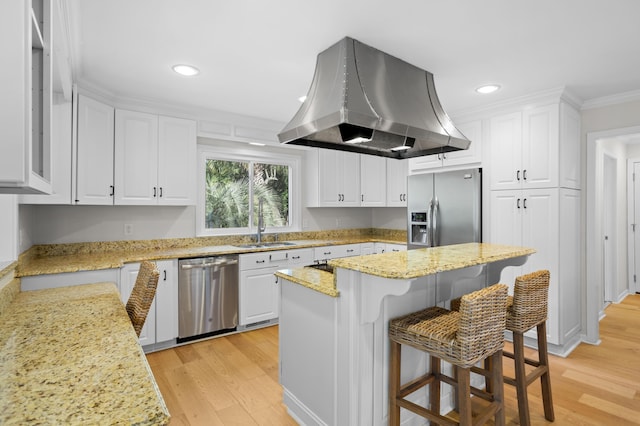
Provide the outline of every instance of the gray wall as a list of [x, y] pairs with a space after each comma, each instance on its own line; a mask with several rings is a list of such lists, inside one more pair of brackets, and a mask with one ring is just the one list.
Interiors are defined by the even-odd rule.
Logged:
[[[63, 206], [21, 205], [20, 210], [20, 251], [24, 251], [34, 244], [55, 244], [80, 242], [153, 239], [195, 237], [195, 207], [123, 206]], [[361, 228], [375, 227], [393, 229], [406, 229], [406, 208], [304, 208], [303, 213], [303, 223], [305, 231], [311, 230]], [[124, 224], [133, 224], [133, 234], [129, 236], [124, 235]]]

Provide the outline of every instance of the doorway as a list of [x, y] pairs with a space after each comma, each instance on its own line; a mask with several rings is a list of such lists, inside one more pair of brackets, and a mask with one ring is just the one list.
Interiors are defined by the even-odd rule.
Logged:
[[[586, 249], [585, 334], [585, 342], [593, 344], [599, 344], [599, 323], [601, 311], [605, 298], [605, 291], [615, 293], [606, 295], [612, 298], [617, 297], [615, 284], [607, 290], [605, 282], [616, 279], [610, 276], [605, 279], [605, 273], [609, 275], [616, 274], [618, 269], [614, 266], [615, 271], [605, 270], [605, 249], [604, 238], [606, 234], [605, 228], [609, 228], [612, 223], [605, 224], [605, 217], [611, 212], [617, 213], [618, 218], [621, 212], [616, 203], [609, 205], [609, 211], [605, 211], [606, 202], [605, 197], [605, 174], [610, 175], [613, 167], [611, 163], [605, 166], [605, 153], [601, 141], [609, 139], [629, 137], [640, 135], [640, 126], [630, 127], [590, 133], [587, 134], [587, 168], [586, 175], [587, 179], [586, 194], [586, 238], [584, 242]], [[607, 257], [614, 256], [612, 260], [607, 258], [606, 265], [617, 264], [615, 254], [610, 247]], [[615, 219], [619, 227], [620, 222]]]

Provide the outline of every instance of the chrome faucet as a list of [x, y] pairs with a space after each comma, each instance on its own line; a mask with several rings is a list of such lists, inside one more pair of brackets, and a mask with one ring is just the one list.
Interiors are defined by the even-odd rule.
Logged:
[[258, 224], [257, 228], [256, 241], [257, 243], [261, 243], [262, 236], [262, 232], [266, 231], [265, 230], [263, 212], [263, 199], [259, 197], [258, 204]]

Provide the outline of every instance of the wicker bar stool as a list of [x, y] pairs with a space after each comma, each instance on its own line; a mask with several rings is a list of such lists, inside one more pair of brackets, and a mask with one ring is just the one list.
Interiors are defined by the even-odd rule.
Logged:
[[[504, 382], [516, 387], [520, 422], [520, 426], [530, 426], [530, 420], [527, 387], [539, 378], [541, 381], [542, 395], [545, 417], [548, 421], [554, 421], [555, 417], [553, 408], [547, 349], [546, 326], [550, 273], [545, 269], [515, 278], [514, 296], [508, 298], [506, 329], [512, 331], [513, 337], [513, 353], [504, 352], [505, 356], [514, 359], [516, 378], [504, 377]], [[537, 330], [537, 343], [538, 361], [526, 358], [524, 354], [524, 333], [535, 326]], [[536, 367], [527, 374], [525, 365]]]
[[136, 333], [139, 337], [155, 295], [159, 278], [159, 273], [155, 263], [147, 261], [142, 261], [132, 292], [127, 301], [126, 309]]
[[[496, 425], [505, 425], [502, 365], [501, 361], [506, 317], [507, 285], [497, 284], [490, 287], [476, 291], [462, 297], [459, 312], [433, 307], [391, 320], [389, 324], [390, 352], [389, 391], [389, 424], [395, 426], [400, 425], [400, 408], [405, 408], [437, 424], [448, 425], [481, 425], [494, 416]], [[407, 345], [431, 354], [430, 371], [421, 377], [402, 385], [400, 376], [401, 344]], [[459, 421], [440, 415], [440, 387], [441, 381], [455, 387], [459, 412]], [[493, 393], [470, 387], [470, 367], [486, 358], [492, 358], [491, 369], [484, 375], [491, 380]], [[404, 397], [429, 384], [429, 409], [419, 406]], [[491, 402], [488, 406], [474, 418], [471, 407], [471, 393]], [[440, 360], [452, 363], [455, 369], [453, 377], [442, 374]]]
[[[542, 394], [545, 418], [550, 421], [554, 421], [554, 416], [548, 360], [546, 333], [546, 323], [548, 307], [548, 292], [550, 273], [546, 270], [541, 270], [515, 278], [514, 295], [507, 298], [507, 308], [506, 329], [511, 331], [513, 336], [513, 353], [503, 350], [503, 355], [514, 360], [515, 378], [505, 376], [503, 382], [516, 387], [520, 426], [530, 426], [530, 420], [527, 387], [537, 379], [541, 379]], [[533, 328], [537, 327], [538, 361], [524, 357], [524, 333]], [[451, 301], [451, 310], [458, 310], [462, 299], [458, 298]], [[526, 364], [535, 367], [527, 375]], [[490, 392], [491, 384], [487, 380], [486, 389]], [[489, 368], [489, 360], [485, 360], [485, 369]], [[471, 372], [478, 372], [474, 366]]]

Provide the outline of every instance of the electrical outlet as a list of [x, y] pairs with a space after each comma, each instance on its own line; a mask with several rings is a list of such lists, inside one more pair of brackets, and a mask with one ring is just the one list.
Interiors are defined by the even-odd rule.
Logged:
[[134, 230], [133, 225], [134, 224], [125, 224], [124, 227], [124, 235], [127, 236], [133, 235]]

